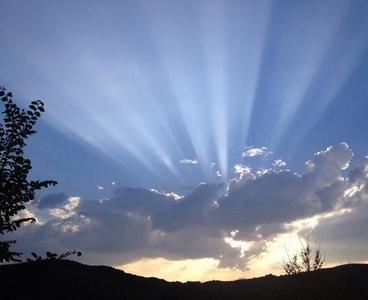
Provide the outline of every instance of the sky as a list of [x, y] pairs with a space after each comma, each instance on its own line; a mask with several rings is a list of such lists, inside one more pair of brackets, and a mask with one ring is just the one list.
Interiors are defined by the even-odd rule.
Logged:
[[22, 214], [35, 216], [39, 222], [24, 227], [15, 234], [18, 249], [26, 253], [76, 249], [84, 252], [80, 260], [87, 263], [111, 265], [132, 273], [172, 280], [226, 280], [281, 273], [283, 258], [299, 248], [302, 237], [309, 236], [326, 255], [326, 265], [368, 261], [368, 236], [365, 229], [368, 224], [368, 99], [368, 2], [364, 0], [298, 1], [287, 0], [233, 1], [161, 1], [20, 1], [0, 0], [0, 85], [13, 92], [15, 101], [23, 107], [36, 98], [44, 100], [46, 111], [37, 125], [38, 133], [29, 140], [26, 153], [33, 163], [31, 178], [57, 180], [59, 185], [41, 192]]

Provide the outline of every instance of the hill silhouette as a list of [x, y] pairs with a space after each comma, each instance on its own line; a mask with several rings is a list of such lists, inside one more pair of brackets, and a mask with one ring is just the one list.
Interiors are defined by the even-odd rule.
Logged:
[[45, 260], [41, 261], [0, 266], [0, 299], [368, 299], [368, 265], [362, 264], [350, 264], [308, 273], [303, 273], [291, 276], [278, 276], [268, 275], [263, 277], [225, 282], [221, 281], [211, 281], [203, 283], [197, 282], [182, 283], [178, 282], [169, 282], [155, 278], [147, 278], [129, 274], [111, 267], [101, 266], [90, 266], [67, 260]]

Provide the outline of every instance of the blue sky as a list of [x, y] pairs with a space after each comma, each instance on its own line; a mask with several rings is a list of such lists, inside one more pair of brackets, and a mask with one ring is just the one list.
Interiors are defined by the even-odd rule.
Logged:
[[[364, 1], [269, 1], [0, 1], [0, 9], [3, 13], [0, 22], [0, 84], [12, 91], [18, 102], [24, 105], [32, 99], [43, 99], [47, 110], [38, 126], [38, 134], [29, 141], [28, 154], [34, 165], [32, 177], [58, 180], [58, 186], [40, 194], [63, 193], [68, 197], [80, 197], [84, 202], [116, 197], [116, 186], [149, 189], [193, 197], [200, 183], [227, 185], [230, 179], [247, 175], [245, 167], [262, 177], [264, 169], [288, 169], [299, 174], [306, 173], [304, 163], [326, 147], [346, 142], [354, 155], [349, 165], [358, 168], [368, 151], [367, 126], [368, 100], [368, 3]], [[275, 166], [276, 159], [284, 160], [286, 166]], [[252, 149], [259, 153], [253, 156], [245, 154]], [[348, 172], [339, 164], [343, 177]], [[293, 215], [297, 218], [311, 215]]]

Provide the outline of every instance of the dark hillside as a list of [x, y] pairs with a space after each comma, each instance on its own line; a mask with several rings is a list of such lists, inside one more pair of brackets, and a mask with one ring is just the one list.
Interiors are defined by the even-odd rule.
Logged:
[[90, 266], [67, 260], [46, 260], [44, 261], [0, 266], [0, 299], [368, 299], [368, 265], [358, 264], [345, 265], [310, 273], [305, 273], [294, 276], [267, 276], [253, 279], [228, 282], [214, 281], [204, 283], [194, 282], [185, 283], [169, 282], [154, 278], [146, 278], [129, 274], [111, 267], [99, 266]]

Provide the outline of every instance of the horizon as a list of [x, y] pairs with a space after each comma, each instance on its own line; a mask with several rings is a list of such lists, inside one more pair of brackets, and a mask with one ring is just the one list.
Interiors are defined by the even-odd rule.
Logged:
[[326, 256], [325, 267], [348, 262], [368, 262], [368, 236], [364, 229], [368, 224], [368, 98], [368, 2], [357, 0], [305, 1], [200, 1], [91, 1], [37, 1], [0, 1], [0, 10], [4, 12], [0, 22], [0, 85], [13, 93], [15, 102], [25, 108], [31, 100], [42, 99], [46, 110], [37, 125], [37, 134], [27, 142], [26, 155], [32, 162], [31, 178], [58, 180], [58, 185], [46, 189], [22, 212], [22, 216], [34, 216], [38, 222], [21, 227], [13, 236], [19, 241], [13, 248], [26, 253], [35, 252], [79, 250], [84, 253], [77, 261], [92, 264], [106, 264], [138, 275], [159, 277], [171, 281], [231, 280], [283, 273], [282, 262], [300, 248], [301, 239], [308, 236]]

